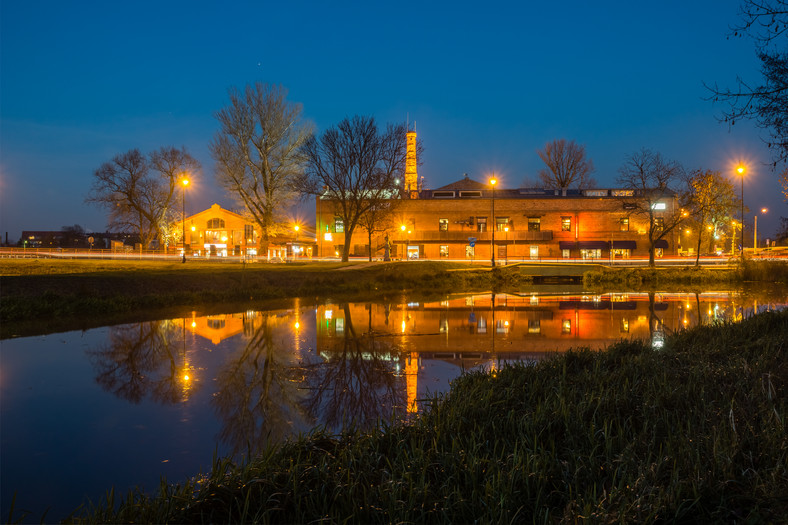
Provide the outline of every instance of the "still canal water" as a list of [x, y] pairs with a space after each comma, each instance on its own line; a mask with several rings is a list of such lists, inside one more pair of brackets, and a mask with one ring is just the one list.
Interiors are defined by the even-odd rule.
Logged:
[[429, 395], [447, 391], [451, 380], [465, 371], [482, 367], [492, 369], [513, 361], [532, 362], [579, 345], [598, 348], [623, 338], [646, 338], [658, 349], [665, 334], [701, 323], [739, 319], [756, 311], [786, 307], [786, 291], [769, 290], [768, 294], [735, 292], [628, 294], [488, 294], [448, 296], [437, 302], [310, 304], [295, 299], [278, 309], [170, 319], [2, 341], [0, 377], [1, 465], [1, 515], [7, 517], [13, 495], [16, 491], [16, 509], [33, 512], [29, 517], [37, 521], [48, 506], [47, 521], [59, 520], [88, 498], [97, 502], [112, 485], [121, 494], [134, 485], [154, 492], [162, 476], [173, 483], [209, 469], [213, 455], [242, 457], [265, 446], [320, 426], [334, 432], [349, 424], [372, 425], [379, 419], [406, 418], [424, 409]]

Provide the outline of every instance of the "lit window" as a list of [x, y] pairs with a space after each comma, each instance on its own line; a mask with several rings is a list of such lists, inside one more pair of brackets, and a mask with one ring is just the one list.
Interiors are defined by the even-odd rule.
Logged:
[[449, 256], [449, 246], [447, 245], [440, 245], [440, 249], [439, 254], [441, 258], [448, 258]]
[[571, 319], [563, 319], [562, 322], [562, 333], [565, 334], [571, 334]]
[[343, 233], [344, 231], [344, 223], [343, 219], [339, 218], [335, 218], [335, 233]]
[[660, 217], [658, 217], [654, 219], [654, 221], [655, 229], [659, 231], [663, 230], [664, 228], [664, 218]]
[[479, 232], [483, 232], [487, 231], [487, 217], [477, 217], [477, 231]]
[[562, 216], [561, 219], [561, 230], [564, 231], [571, 231], [571, 217], [567, 216]]
[[328, 232], [327, 232], [325, 233], [324, 234], [324, 241], [332, 241], [333, 239], [332, 233]]
[[540, 218], [528, 218], [528, 230], [536, 232], [540, 231]]
[[625, 217], [619, 219], [619, 230], [622, 231], [629, 231], [629, 218]]
[[465, 248], [466, 250], [466, 258], [473, 258], [475, 254], [475, 248], [472, 246], [468, 245], [467, 244]]
[[655, 210], [665, 210], [666, 208], [666, 203], [662, 202], [659, 202], [652, 204], [652, 209]]
[[501, 231], [505, 231], [504, 229], [508, 226], [509, 222], [509, 218], [507, 217], [497, 217], [496, 220], [496, 230], [500, 232]]
[[442, 218], [443, 219], [439, 219], [439, 230], [442, 231], [447, 231], [448, 229], [448, 219]]
[[207, 221], [207, 228], [210, 229], [217, 229], [224, 228], [225, 226], [225, 222], [223, 219], [217, 218], [212, 218]]

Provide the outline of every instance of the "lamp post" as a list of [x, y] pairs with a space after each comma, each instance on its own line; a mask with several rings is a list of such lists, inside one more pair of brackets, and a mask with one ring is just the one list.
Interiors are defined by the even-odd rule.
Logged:
[[[757, 214], [755, 214], [754, 217], [754, 254], [757, 253], [758, 246], [757, 233]], [[762, 207], [761, 212], [762, 215], [768, 212], [768, 208], [763, 208]]]
[[745, 165], [738, 165], [737, 171], [741, 178], [741, 234], [741, 250], [742, 258], [744, 255], [744, 207], [743, 184], [744, 174], [746, 170]]
[[182, 259], [182, 263], [186, 263], [186, 243], [185, 230], [186, 232], [185, 223], [185, 190], [189, 183], [188, 179], [184, 177], [182, 180], [182, 242], [183, 246]]
[[495, 220], [495, 210], [494, 206], [495, 202], [495, 186], [497, 181], [493, 175], [489, 182], [492, 187], [492, 194], [491, 203], [492, 207], [491, 212], [492, 233], [491, 238], [491, 267], [495, 267], [495, 254], [494, 247], [495, 231], [497, 227], [497, 224]]

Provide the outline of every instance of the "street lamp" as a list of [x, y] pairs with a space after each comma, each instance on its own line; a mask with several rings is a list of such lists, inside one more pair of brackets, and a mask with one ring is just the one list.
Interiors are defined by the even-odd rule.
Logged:
[[186, 188], [190, 182], [185, 176], [182, 180], [182, 243], [183, 247], [182, 258], [182, 263], [186, 263], [186, 243], [185, 230], [186, 232], [185, 223], [185, 192]]
[[294, 258], [297, 258], [297, 254], [296, 251], [298, 243], [298, 237], [300, 226], [297, 224], [294, 225], [295, 237], [295, 244], [293, 248], [293, 252]]
[[[754, 253], [757, 253], [758, 244], [757, 235], [757, 214], [755, 214], [754, 217]], [[768, 209], [764, 207], [760, 210], [762, 215], [767, 213]]]
[[492, 228], [491, 243], [491, 266], [495, 268], [495, 257], [494, 246], [495, 230], [497, 226], [495, 219], [495, 210], [494, 206], [495, 200], [495, 186], [497, 182], [493, 173], [493, 177], [488, 181], [492, 187], [492, 197], [491, 202], [492, 206], [491, 217]]
[[745, 165], [739, 165], [736, 171], [738, 172], [741, 178], [741, 234], [741, 252], [743, 258], [744, 252], [744, 207], [743, 184], [744, 174], [746, 170]]

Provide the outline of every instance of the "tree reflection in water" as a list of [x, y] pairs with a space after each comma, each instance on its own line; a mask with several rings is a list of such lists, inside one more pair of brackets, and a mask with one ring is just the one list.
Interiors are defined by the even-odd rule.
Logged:
[[175, 403], [183, 399], [187, 391], [182, 383], [183, 375], [177, 364], [178, 346], [180, 339], [176, 337], [181, 328], [169, 321], [153, 321], [141, 323], [122, 325], [110, 328], [109, 344], [94, 350], [88, 350], [87, 354], [96, 371], [96, 381], [103, 389], [135, 404], [139, 404], [147, 395], [159, 403], [168, 404]]
[[402, 375], [397, 374], [398, 349], [385, 333], [376, 333], [372, 328], [371, 315], [366, 333], [357, 334], [348, 303], [341, 305], [344, 313], [344, 332], [325, 339], [326, 345], [318, 349], [325, 362], [307, 369], [307, 380], [312, 391], [304, 406], [310, 413], [318, 415], [321, 424], [334, 430], [351, 426], [369, 427], [381, 419], [389, 420], [396, 407], [401, 407], [404, 415], [407, 401], [405, 387], [402, 383]]
[[313, 416], [304, 411], [302, 406], [307, 390], [301, 388], [304, 374], [301, 357], [294, 352], [290, 341], [282, 340], [275, 341], [274, 328], [284, 322], [283, 318], [270, 314], [263, 314], [262, 319], [245, 346], [225, 363], [215, 378], [219, 389], [213, 399], [215, 410], [222, 423], [220, 439], [229, 446], [235, 454], [244, 452], [251, 454], [263, 448], [269, 442], [278, 442], [300, 431], [305, 431], [312, 427]]

